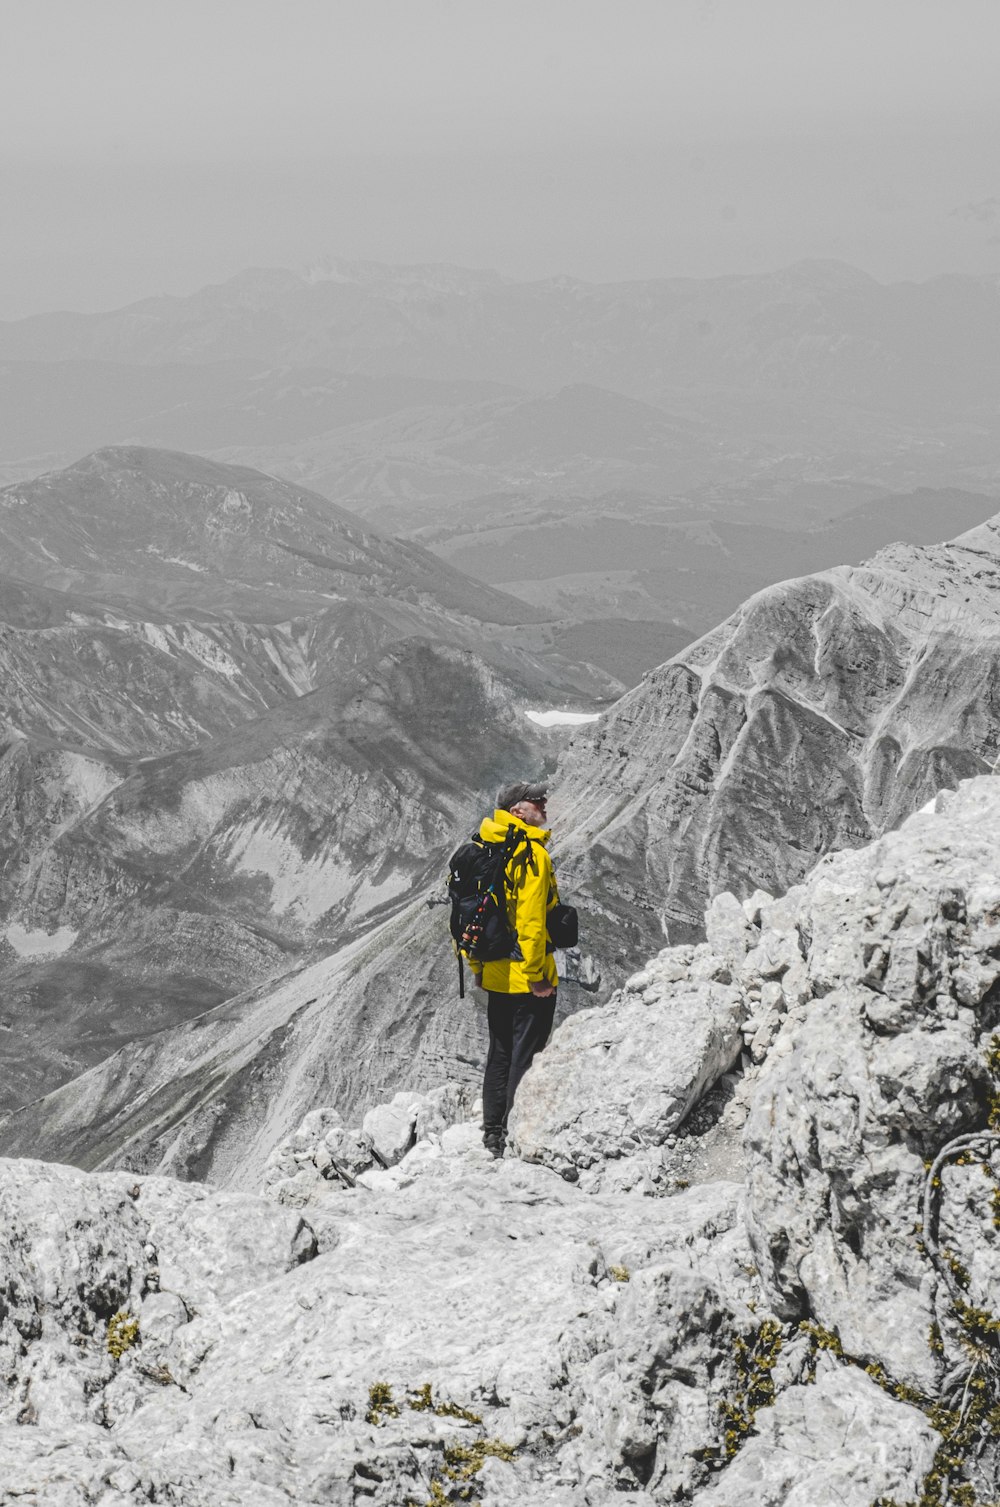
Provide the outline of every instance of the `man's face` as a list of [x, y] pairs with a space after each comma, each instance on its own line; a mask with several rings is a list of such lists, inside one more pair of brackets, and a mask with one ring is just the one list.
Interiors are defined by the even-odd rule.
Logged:
[[528, 824], [538, 827], [544, 827], [547, 820], [546, 797], [541, 797], [536, 800], [530, 800], [526, 799], [519, 802], [512, 808], [512, 812]]

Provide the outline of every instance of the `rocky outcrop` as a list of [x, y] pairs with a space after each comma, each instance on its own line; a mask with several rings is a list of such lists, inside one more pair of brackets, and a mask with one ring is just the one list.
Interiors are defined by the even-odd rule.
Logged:
[[450, 1083], [429, 1092], [398, 1091], [389, 1103], [376, 1105], [365, 1114], [360, 1127], [346, 1127], [339, 1112], [331, 1108], [310, 1111], [293, 1134], [277, 1145], [264, 1167], [263, 1188], [266, 1197], [296, 1208], [324, 1201], [328, 1182], [354, 1188], [367, 1172], [397, 1166], [419, 1142], [441, 1142], [445, 1132], [471, 1118], [473, 1125], [481, 1116], [481, 1100], [475, 1100], [468, 1086]]
[[[350, 1127], [337, 1109], [316, 1109], [275, 1143], [261, 1175], [267, 1199], [130, 1173], [84, 1174], [35, 1162], [0, 1162], [6, 1225], [0, 1235], [0, 1352], [10, 1388], [0, 1438], [1, 1477], [29, 1497], [46, 1480], [52, 1507], [100, 1500], [106, 1507], [170, 1496], [194, 1507], [319, 1502], [429, 1503], [470, 1498], [490, 1507], [515, 1500], [547, 1507], [602, 1507], [623, 1492], [651, 1505], [823, 1504], [990, 1499], [1000, 1479], [995, 1427], [1000, 1251], [994, 1223], [1000, 1176], [999, 1136], [989, 1129], [999, 1077], [1000, 897], [993, 858], [1000, 840], [1000, 782], [972, 780], [867, 849], [831, 855], [786, 896], [716, 897], [703, 945], [665, 949], [604, 1006], [566, 1020], [521, 1085], [512, 1127], [521, 1158], [490, 1159], [463, 1087], [399, 1094]], [[704, 1111], [724, 1086], [719, 1113]]]
[[[936, 1436], [918, 1411], [890, 1399], [863, 1375], [821, 1369], [817, 1384], [782, 1387], [772, 1417], [742, 1411], [764, 1330], [735, 1186], [720, 1183], [666, 1200], [606, 1193], [588, 1197], [542, 1168], [491, 1161], [460, 1126], [421, 1142], [391, 1171], [368, 1174], [366, 1185], [331, 1193], [309, 1220], [265, 1203], [156, 1179], [84, 1176], [37, 1163], [0, 1163], [0, 1185], [13, 1222], [0, 1241], [0, 1268], [12, 1294], [0, 1328], [9, 1391], [0, 1431], [0, 1466], [7, 1491], [46, 1493], [46, 1507], [100, 1500], [108, 1507], [172, 1496], [189, 1507], [321, 1502], [397, 1504], [455, 1500], [465, 1484], [485, 1507], [516, 1501], [599, 1507], [624, 1491], [645, 1502], [737, 1500], [728, 1488], [765, 1480], [776, 1504], [834, 1481], [844, 1500], [862, 1507], [864, 1493], [915, 1492], [932, 1456]], [[728, 1430], [742, 1442], [755, 1422], [766, 1453], [752, 1434], [720, 1477]], [[853, 1449], [842, 1448], [847, 1419], [863, 1407], [867, 1421]]]
[[[666, 1187], [677, 1170], [669, 1143], [707, 1082], [729, 1068], [743, 1041], [747, 1076], [726, 1112], [730, 1129], [747, 1114], [743, 1156], [748, 1178], [748, 1222], [769, 1302], [786, 1320], [811, 1315], [857, 1357], [882, 1363], [901, 1381], [930, 1388], [940, 1368], [926, 1338], [941, 1317], [936, 1308], [938, 1280], [919, 1239], [927, 1166], [950, 1140], [986, 1126], [989, 1102], [997, 1090], [988, 1062], [992, 1034], [1000, 1018], [1000, 888], [995, 865], [1000, 832], [1000, 784], [981, 778], [939, 796], [934, 806], [867, 848], [826, 856], [805, 882], [776, 901], [760, 893], [741, 905], [730, 895], [717, 896], [706, 916], [707, 942], [698, 947], [666, 949], [604, 1006], [568, 1021], [526, 1080], [512, 1116], [513, 1137], [522, 1153], [590, 1186], [631, 1178]], [[995, 1237], [990, 1228], [960, 1240], [962, 1203], [972, 1201], [984, 1168], [947, 1167], [942, 1215], [960, 1264], [980, 1272], [975, 1299], [986, 1305]], [[718, 1033], [721, 1007], [728, 1031]]]
[[[585, 1010], [567, 1020], [532, 1072], [530, 1086], [516, 1103], [512, 1121], [513, 1140], [524, 1158], [542, 1161], [573, 1180], [582, 1176], [585, 1187], [620, 1159], [629, 1164], [629, 1176], [655, 1177], [659, 1171], [659, 1148], [675, 1133], [704, 1094], [739, 1058], [747, 1012], [744, 993], [730, 982], [692, 978], [693, 949], [675, 949], [661, 956], [605, 1008]], [[711, 955], [703, 948], [697, 964]]]

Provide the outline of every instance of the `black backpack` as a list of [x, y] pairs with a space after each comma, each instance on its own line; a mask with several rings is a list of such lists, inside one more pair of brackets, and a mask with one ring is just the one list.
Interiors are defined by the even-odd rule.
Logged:
[[506, 899], [506, 868], [517, 850], [524, 844], [530, 857], [531, 842], [523, 830], [511, 824], [503, 842], [488, 842], [475, 834], [458, 848], [450, 859], [448, 889], [451, 905], [450, 929], [459, 961], [459, 995], [464, 998], [463, 954], [476, 964], [511, 957], [517, 941], [508, 921]]

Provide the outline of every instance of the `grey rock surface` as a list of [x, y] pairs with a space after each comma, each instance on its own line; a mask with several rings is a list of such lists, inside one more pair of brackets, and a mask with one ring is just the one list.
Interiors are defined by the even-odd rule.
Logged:
[[418, 1142], [441, 1146], [445, 1131], [468, 1119], [474, 1109], [478, 1118], [482, 1107], [466, 1084], [448, 1083], [428, 1092], [399, 1091], [389, 1103], [377, 1105], [365, 1115], [361, 1127], [345, 1127], [337, 1110], [325, 1108], [309, 1112], [297, 1130], [274, 1148], [264, 1168], [262, 1188], [265, 1196], [295, 1208], [324, 1202], [328, 1183], [352, 1188], [366, 1172], [396, 1166]]
[[[159, 1498], [201, 1507], [222, 1503], [427, 1502], [452, 1450], [498, 1439], [505, 1447], [476, 1484], [483, 1501], [602, 1502], [616, 1481], [633, 1482], [634, 1453], [618, 1424], [609, 1447], [578, 1418], [607, 1419], [622, 1396], [602, 1383], [617, 1364], [659, 1367], [648, 1349], [647, 1327], [696, 1289], [729, 1294], [715, 1327], [746, 1325], [749, 1251], [738, 1220], [739, 1189], [723, 1184], [652, 1204], [619, 1194], [590, 1200], [550, 1172], [511, 1160], [495, 1165], [478, 1145], [451, 1131], [451, 1150], [424, 1140], [393, 1169], [370, 1174], [367, 1185], [329, 1195], [322, 1255], [311, 1227], [296, 1214], [244, 1195], [116, 1174], [93, 1176], [30, 1161], [0, 1163], [0, 1185], [11, 1222], [0, 1237], [0, 1267], [9, 1297], [0, 1332], [7, 1388], [0, 1437], [0, 1478], [53, 1507], [76, 1502], [129, 1503]], [[688, 1321], [682, 1388], [697, 1374], [696, 1424], [675, 1435], [669, 1409], [654, 1423], [652, 1449], [661, 1475], [704, 1470], [687, 1455], [719, 1434], [708, 1363], [699, 1361]], [[110, 1353], [108, 1321], [122, 1313], [139, 1322], [118, 1359]], [[395, 1401], [373, 1420], [370, 1390], [382, 1382]], [[420, 1401], [426, 1386], [439, 1410]]]
[[829, 1367], [818, 1376], [815, 1385], [790, 1387], [777, 1398], [772, 1408], [758, 1414], [756, 1436], [749, 1439], [721, 1479], [693, 1496], [694, 1507], [832, 1507], [867, 1507], [884, 1496], [906, 1501], [919, 1496], [941, 1439], [918, 1410], [895, 1401], [855, 1368]]
[[985, 1125], [993, 1085], [985, 1057], [998, 1016], [993, 988], [1000, 894], [995, 863], [999, 785], [980, 778], [939, 799], [940, 814], [921, 813], [865, 850], [830, 856], [819, 865], [800, 894], [800, 930], [810, 938], [805, 966], [815, 996], [801, 1018], [788, 1019], [759, 1077], [747, 1128], [749, 1225], [770, 1300], [787, 1316], [812, 1312], [855, 1355], [882, 1362], [897, 1379], [933, 1389], [940, 1368], [926, 1341], [936, 1314], [938, 1282], [916, 1239], [927, 1162], [953, 1137]]
[[573, 1175], [604, 1163], [662, 1146], [706, 1091], [739, 1057], [745, 1008], [742, 992], [727, 983], [694, 983], [687, 977], [671, 979], [681, 959], [667, 952], [634, 979], [606, 1007], [582, 1011], [564, 1022], [548, 1049], [537, 1057], [511, 1114], [511, 1138], [519, 1154]]

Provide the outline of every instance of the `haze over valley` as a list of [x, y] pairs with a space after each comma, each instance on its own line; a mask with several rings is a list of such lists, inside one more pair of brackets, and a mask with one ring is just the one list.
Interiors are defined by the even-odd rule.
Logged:
[[965, 275], [887, 286], [842, 263], [808, 261], [768, 275], [595, 285], [564, 277], [531, 283], [449, 266], [402, 267], [332, 261], [306, 275], [276, 269], [247, 272], [189, 297], [150, 299], [105, 315], [46, 315], [0, 325], [0, 467], [10, 480], [24, 479], [106, 444], [170, 447], [246, 465], [316, 490], [396, 536], [418, 540], [441, 557], [560, 618], [591, 624], [568, 638], [628, 683], [772, 580], [859, 559], [896, 538], [933, 543], [992, 514], [1000, 456], [997, 348], [1000, 328], [995, 279]]

